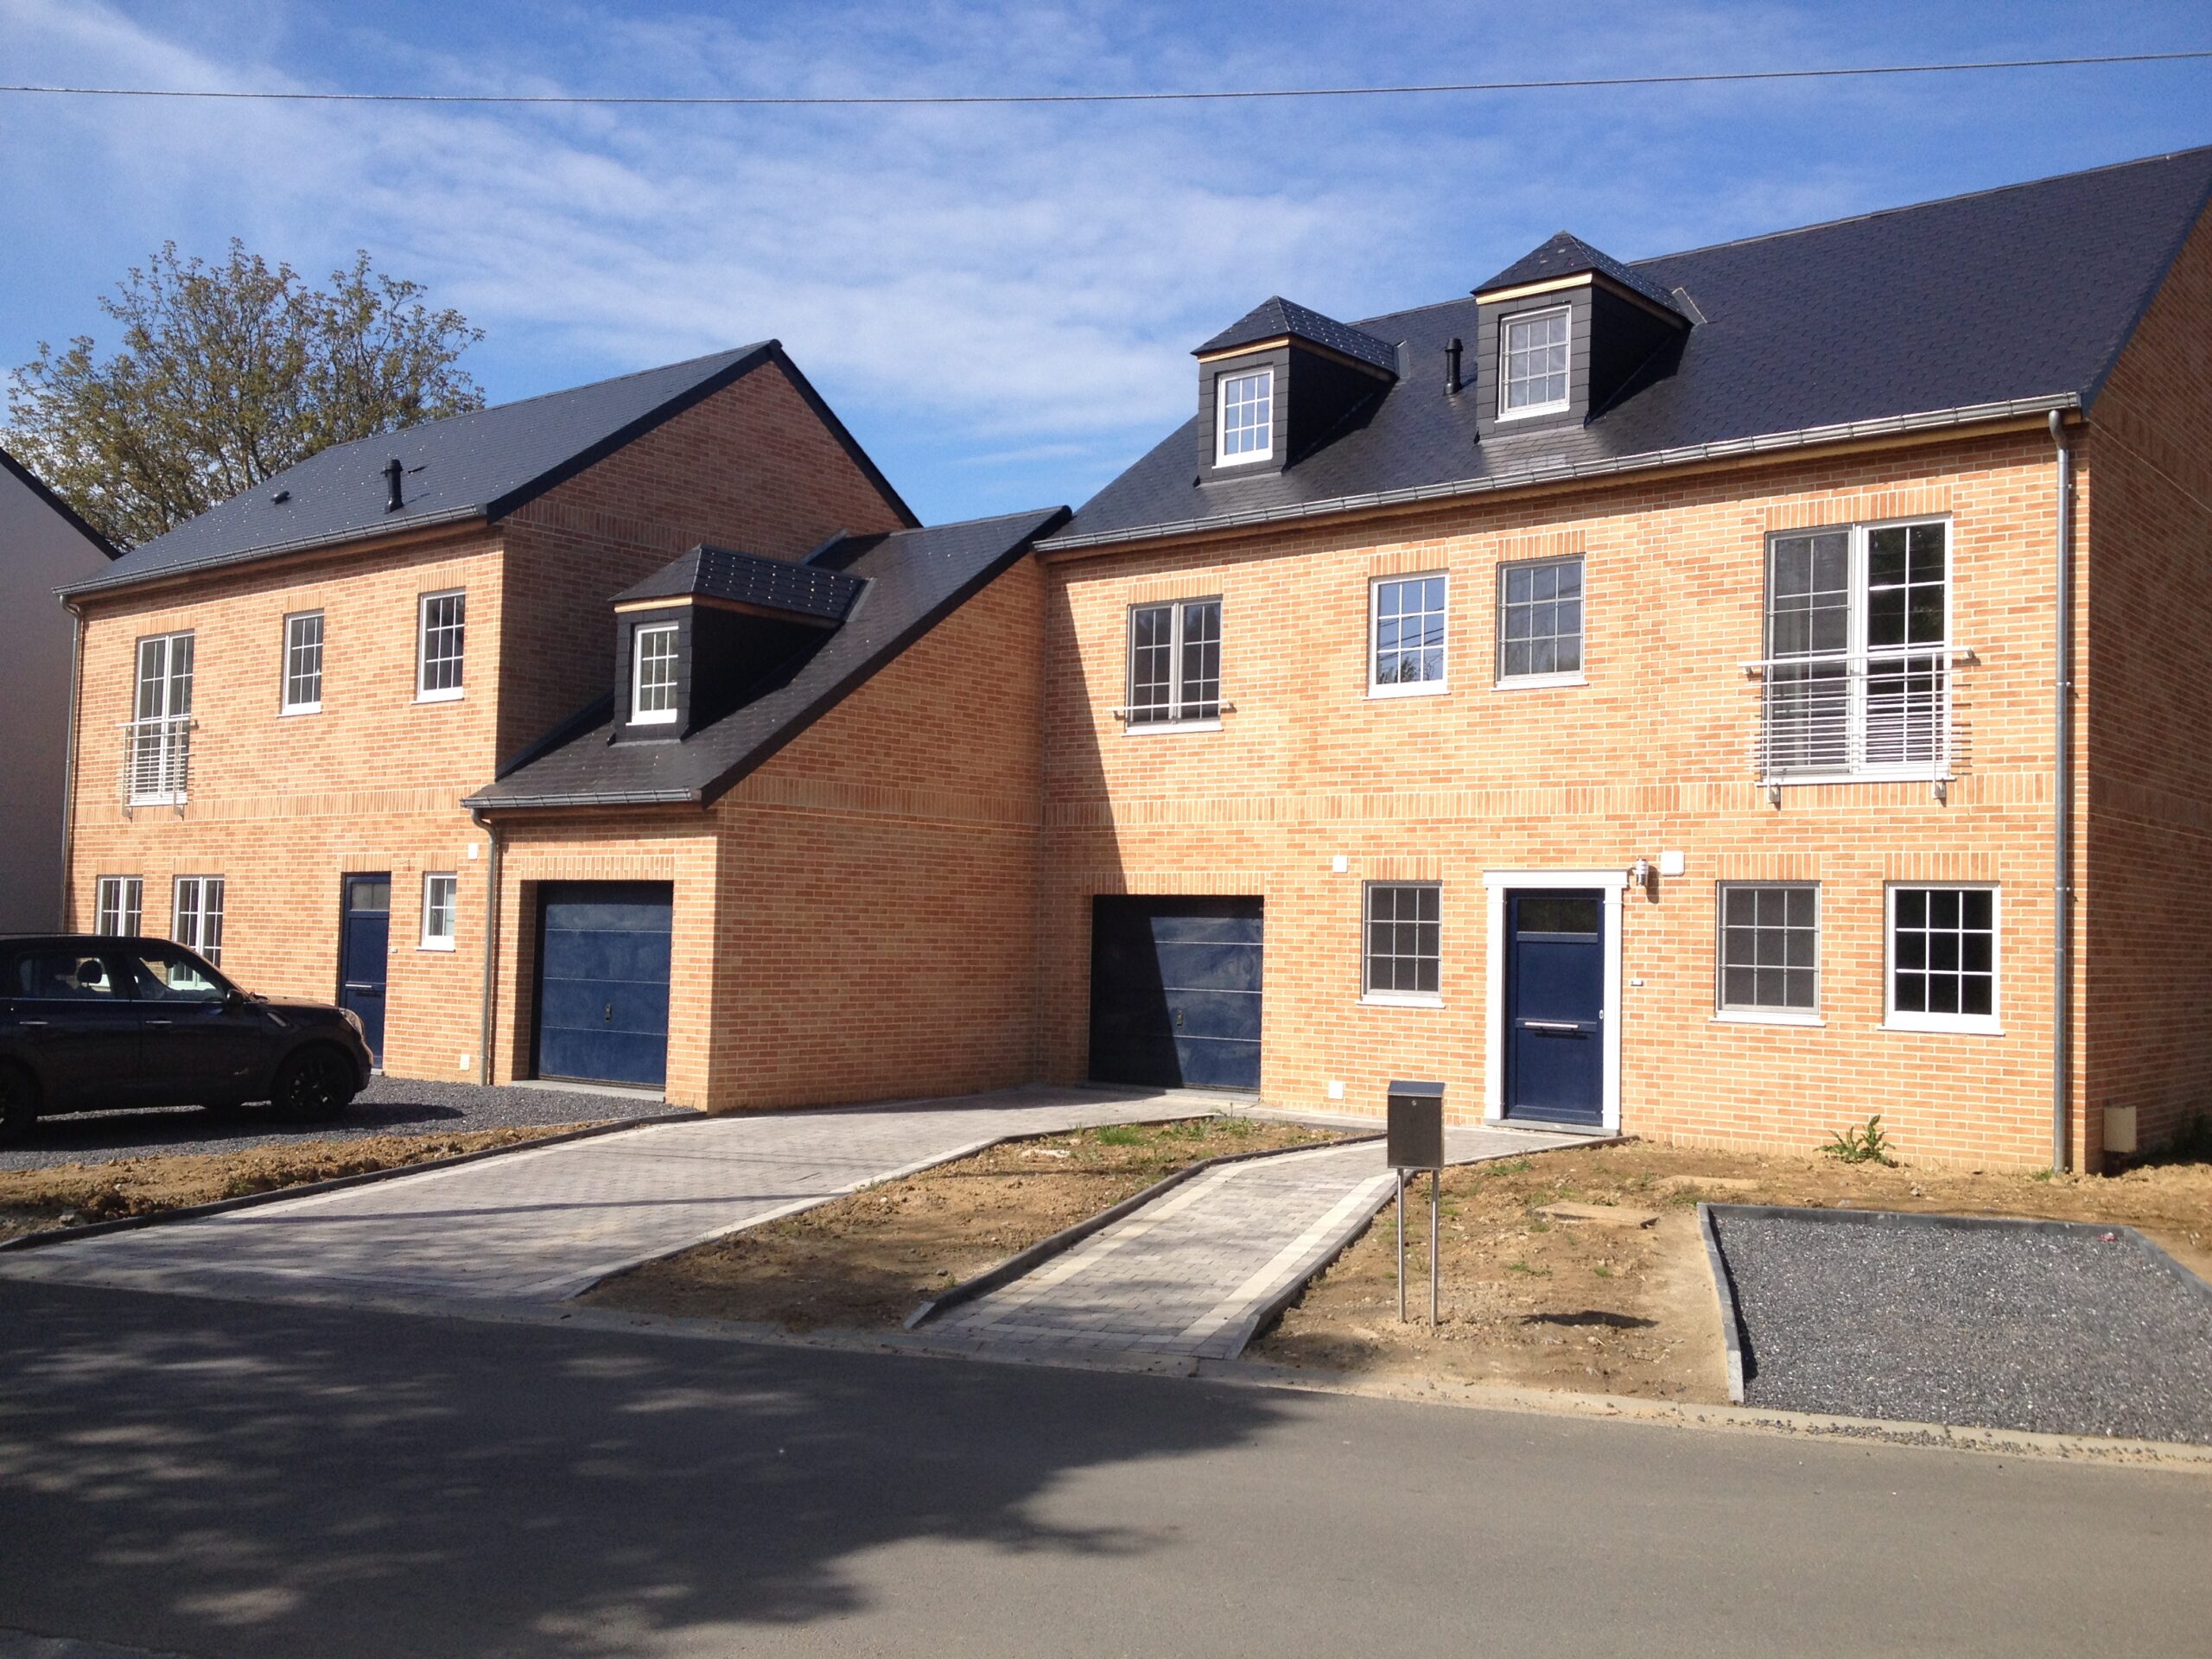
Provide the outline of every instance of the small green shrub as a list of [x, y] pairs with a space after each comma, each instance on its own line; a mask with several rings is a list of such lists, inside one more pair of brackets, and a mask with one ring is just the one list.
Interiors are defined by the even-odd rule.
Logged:
[[1896, 1160], [1891, 1155], [1891, 1142], [1881, 1127], [1880, 1115], [1872, 1116], [1863, 1128], [1841, 1129], [1820, 1148], [1825, 1154], [1847, 1164], [1872, 1163], [1893, 1167]]
[[1110, 1125], [1099, 1128], [1096, 1134], [1096, 1140], [1102, 1145], [1126, 1147], [1143, 1145], [1147, 1138], [1143, 1129], [1133, 1125]]

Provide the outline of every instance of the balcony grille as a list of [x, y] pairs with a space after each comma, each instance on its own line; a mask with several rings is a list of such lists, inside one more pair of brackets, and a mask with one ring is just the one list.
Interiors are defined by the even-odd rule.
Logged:
[[158, 717], [122, 722], [123, 745], [121, 787], [125, 807], [153, 805], [181, 806], [187, 800], [190, 766], [191, 730], [195, 723], [189, 716]]
[[1965, 649], [1907, 647], [1856, 653], [1809, 654], [1746, 664], [1745, 671], [1759, 686], [1760, 717], [1752, 759], [1755, 771], [1764, 782], [1802, 782], [1883, 778], [1941, 781], [1953, 777], [1963, 756], [1952, 700], [1956, 671], [1974, 660]]

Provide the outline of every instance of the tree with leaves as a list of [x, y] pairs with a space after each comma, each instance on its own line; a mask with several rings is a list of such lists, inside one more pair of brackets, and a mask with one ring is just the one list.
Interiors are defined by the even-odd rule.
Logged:
[[372, 270], [365, 251], [321, 289], [308, 287], [289, 264], [270, 265], [234, 238], [223, 264], [181, 258], [171, 242], [98, 303], [123, 329], [118, 350], [102, 359], [91, 336], [77, 337], [60, 353], [41, 341], [37, 359], [12, 372], [6, 445], [119, 547], [147, 541], [328, 446], [483, 406], [481, 391], [456, 361], [483, 334], [456, 310], [426, 307], [422, 285]]

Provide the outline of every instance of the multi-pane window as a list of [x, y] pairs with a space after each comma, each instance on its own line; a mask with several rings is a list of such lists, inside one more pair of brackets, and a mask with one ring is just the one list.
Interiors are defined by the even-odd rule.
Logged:
[[1446, 683], [1446, 577], [1441, 575], [1376, 582], [1373, 586], [1373, 634], [1371, 690], [1384, 693], [1443, 690]]
[[1993, 1026], [1998, 1012], [1997, 965], [1998, 893], [1993, 887], [1897, 887], [1889, 889], [1890, 928], [1888, 1019], [1891, 1024], [1939, 1028], [1987, 1028]]
[[96, 931], [103, 935], [124, 936], [138, 934], [142, 925], [143, 879], [137, 876], [103, 876], [98, 880], [96, 904]]
[[423, 595], [421, 601], [418, 655], [418, 700], [447, 700], [462, 696], [466, 593], [456, 591]]
[[451, 950], [454, 948], [457, 905], [457, 875], [451, 873], [426, 874], [423, 880], [421, 945], [423, 949]]
[[1948, 767], [1949, 591], [1948, 524], [1936, 520], [1912, 524], [1849, 528], [1775, 537], [1770, 541], [1762, 760], [1767, 776], [1836, 774], [1881, 772], [1943, 775]]
[[1564, 409], [1568, 404], [1569, 309], [1563, 308], [1504, 318], [1500, 332], [1500, 415], [1504, 416], [1538, 414]]
[[225, 880], [219, 876], [180, 876], [175, 880], [172, 935], [176, 943], [198, 952], [212, 964], [219, 965], [223, 942]]
[[1440, 885], [1434, 883], [1392, 884], [1371, 883], [1366, 889], [1364, 990], [1370, 995], [1433, 998], [1440, 993]]
[[288, 714], [315, 712], [321, 708], [324, 629], [324, 613], [319, 611], [291, 615], [285, 620], [284, 662], [282, 712]]
[[1230, 464], [1263, 460], [1270, 454], [1272, 421], [1272, 372], [1271, 368], [1222, 376], [1217, 381], [1217, 464]]
[[134, 718], [126, 729], [126, 797], [131, 805], [182, 804], [188, 786], [195, 639], [190, 632], [148, 637], [138, 640]]
[[1129, 688], [1125, 715], [1130, 728], [1217, 718], [1220, 713], [1221, 639], [1221, 601], [1210, 599], [1133, 607], [1130, 613]]
[[672, 723], [677, 719], [677, 678], [678, 631], [676, 623], [639, 625], [632, 632], [632, 673], [631, 721], [634, 724]]
[[1498, 679], [1508, 681], [1555, 676], [1580, 676], [1583, 666], [1583, 560], [1579, 557], [1509, 564], [1500, 569]]
[[1819, 1007], [1819, 893], [1812, 884], [1728, 884], [1719, 889], [1720, 925], [1719, 1006], [1724, 1011], [1815, 1014]]

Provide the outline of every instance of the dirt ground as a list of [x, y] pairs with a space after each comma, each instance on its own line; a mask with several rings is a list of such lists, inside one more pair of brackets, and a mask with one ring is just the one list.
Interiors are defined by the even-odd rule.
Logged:
[[601, 1283], [582, 1300], [596, 1305], [669, 1314], [778, 1324], [791, 1329], [895, 1327], [918, 1302], [1130, 1196], [1179, 1169], [1211, 1157], [1332, 1141], [1338, 1133], [1240, 1118], [1206, 1118], [1163, 1124], [1119, 1126], [1001, 1144], [982, 1154], [859, 1192], [634, 1268]]
[[[2149, 1166], [2110, 1178], [1931, 1171], [1628, 1143], [1452, 1169], [1442, 1184], [1440, 1326], [1427, 1327], [1427, 1178], [1408, 1203], [1409, 1312], [1415, 1323], [1397, 1323], [1393, 1215], [1388, 1210], [1247, 1355], [1290, 1365], [1396, 1378], [1496, 1383], [1697, 1402], [1726, 1400], [1717, 1311], [1694, 1212], [1698, 1200], [2035, 1217], [2135, 1224], [2196, 1270], [2212, 1277], [2212, 1164]], [[1649, 1230], [1543, 1220], [1534, 1212], [1562, 1201], [1659, 1212]]]
[[520, 1144], [584, 1127], [571, 1125], [518, 1127], [446, 1135], [376, 1136], [256, 1146], [226, 1154], [133, 1158], [95, 1164], [70, 1164], [0, 1173], [0, 1239], [60, 1227], [143, 1215], [353, 1174], [416, 1164], [470, 1152]]

